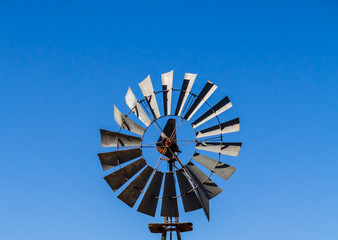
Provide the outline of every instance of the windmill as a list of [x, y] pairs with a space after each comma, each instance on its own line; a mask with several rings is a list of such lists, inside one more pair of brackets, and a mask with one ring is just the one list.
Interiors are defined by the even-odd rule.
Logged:
[[[179, 210], [178, 201], [180, 197], [185, 213], [202, 208], [206, 217], [209, 221], [209, 200], [221, 193], [222, 189], [211, 180], [211, 176], [215, 174], [227, 181], [237, 169], [220, 161], [221, 155], [238, 156], [242, 144], [238, 142], [226, 142], [223, 135], [239, 131], [239, 117], [222, 123], [218, 116], [233, 106], [227, 96], [218, 101], [216, 105], [210, 105], [207, 101], [218, 87], [209, 80], [198, 94], [194, 94], [191, 90], [196, 78], [197, 74], [186, 73], [181, 89], [173, 89], [173, 71], [161, 75], [162, 81], [162, 91], [154, 91], [150, 76], [138, 84], [144, 97], [139, 101], [129, 87], [125, 97], [126, 103], [130, 111], [125, 115], [114, 105], [114, 119], [121, 128], [116, 132], [101, 129], [101, 147], [115, 147], [115, 151], [100, 153], [98, 155], [104, 172], [110, 169], [114, 170], [103, 178], [115, 192], [126, 185], [117, 197], [132, 208], [139, 201], [137, 211], [154, 217], [160, 199], [161, 205], [160, 215], [164, 218], [164, 222], [147, 224], [152, 233], [161, 233], [164, 240], [169, 232], [172, 240], [172, 233], [176, 231], [177, 239], [181, 239], [181, 232], [192, 231], [192, 222], [179, 222]], [[194, 133], [192, 139], [185, 139], [186, 131], [180, 134], [184, 124]], [[163, 117], [160, 113], [159, 106], [157, 100], [163, 98]], [[192, 147], [191, 156], [184, 155], [186, 146]], [[146, 136], [149, 131], [148, 138], [152, 139], [151, 143], [146, 143]], [[197, 111], [204, 109], [204, 112], [198, 116]], [[145, 156], [145, 151], [152, 151], [149, 156]], [[172, 110], [172, 103], [176, 103], [176, 108]], [[155, 133], [149, 130], [155, 128]], [[203, 124], [209, 126], [201, 128]]]

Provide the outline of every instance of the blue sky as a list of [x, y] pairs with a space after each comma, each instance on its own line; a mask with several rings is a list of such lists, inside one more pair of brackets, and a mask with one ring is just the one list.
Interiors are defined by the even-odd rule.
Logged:
[[161, 217], [152, 218], [137, 212], [120, 201], [104, 181], [101, 167], [96, 154], [101, 151], [99, 129], [118, 130], [113, 118], [114, 103], [126, 113], [124, 98], [129, 85], [141, 97], [137, 84], [150, 73], [155, 89], [161, 89], [160, 74], [174, 69], [174, 87], [180, 88], [185, 71], [198, 74], [193, 90], [197, 92], [208, 79], [219, 86], [210, 102], [228, 95], [234, 105], [226, 120], [231, 116], [239, 116], [241, 120], [241, 132], [235, 136], [244, 143], [238, 158], [224, 158], [224, 161], [238, 168], [230, 181], [215, 181], [225, 191], [211, 202], [211, 221], [207, 222], [201, 211], [182, 215], [182, 221], [193, 221], [195, 230], [184, 234], [182, 239], [220, 239], [243, 240], [249, 239], [338, 240], [338, 158], [337, 138], [338, 96], [338, 4], [334, 1], [126, 1], [56, 1], [0, 1], [0, 110], [1, 114], [0, 163], [0, 238], [8, 240], [17, 239], [160, 239], [159, 235], [149, 234], [147, 223], [161, 221]]

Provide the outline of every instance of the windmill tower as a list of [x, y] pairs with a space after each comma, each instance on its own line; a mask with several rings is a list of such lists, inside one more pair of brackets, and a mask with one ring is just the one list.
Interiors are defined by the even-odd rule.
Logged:
[[[197, 75], [186, 73], [181, 89], [173, 89], [173, 71], [162, 74], [162, 91], [154, 91], [150, 76], [138, 84], [145, 98], [138, 100], [129, 87], [125, 99], [130, 111], [125, 115], [114, 105], [114, 119], [120, 127], [117, 132], [101, 130], [101, 147], [115, 147], [115, 151], [100, 153], [98, 155], [104, 172], [110, 168], [117, 169], [103, 178], [115, 193], [123, 186], [128, 185], [119, 193], [118, 198], [132, 208], [143, 194], [136, 211], [155, 217], [159, 199], [161, 203], [160, 215], [165, 218], [162, 223], [150, 223], [148, 227], [152, 233], [161, 233], [164, 240], [169, 232], [171, 240], [173, 231], [177, 234], [177, 239], [181, 239], [181, 232], [192, 231], [192, 222], [179, 223], [179, 214], [178, 199], [181, 199], [184, 211], [189, 212], [202, 208], [206, 217], [209, 221], [209, 201], [223, 191], [210, 178], [214, 174], [227, 181], [237, 169], [220, 161], [221, 155], [238, 156], [242, 144], [238, 142], [227, 142], [225, 134], [239, 131], [239, 117], [222, 123], [218, 116], [233, 106], [228, 97], [224, 97], [216, 105], [210, 105], [207, 101], [218, 87], [209, 80], [198, 94], [194, 94], [191, 90]], [[182, 125], [186, 125], [194, 133], [190, 140], [186, 138], [186, 131], [180, 133]], [[160, 113], [158, 102], [159, 98], [163, 98], [163, 117]], [[187, 145], [193, 149], [190, 156], [185, 155]], [[146, 136], [152, 127], [155, 131], [147, 135], [152, 141], [146, 143]], [[194, 117], [198, 110], [205, 108], [203, 113]], [[172, 103], [176, 103], [175, 111], [172, 111]], [[204, 128], [199, 127], [203, 124], [210, 125]], [[146, 156], [145, 151], [151, 151], [150, 155]], [[199, 166], [208, 171], [207, 175]], [[210, 124], [213, 120], [215, 124]]]

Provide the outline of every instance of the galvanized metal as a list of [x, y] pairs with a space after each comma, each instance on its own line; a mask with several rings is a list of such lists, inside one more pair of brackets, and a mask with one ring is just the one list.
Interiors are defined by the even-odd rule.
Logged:
[[128, 91], [125, 97], [126, 103], [128, 106], [132, 111], [147, 127], [151, 124], [151, 120], [150, 119], [147, 115], [144, 110], [139, 103], [136, 98], [130, 87], [129, 87]]
[[191, 162], [189, 162], [189, 163], [185, 165], [188, 170], [191, 174], [194, 179], [198, 185], [203, 191], [209, 200], [213, 198], [222, 192], [222, 189], [217, 186], [212, 180], [197, 167]]
[[142, 158], [138, 160], [104, 177], [105, 181], [107, 182], [114, 192], [116, 191], [123, 185], [146, 165], [146, 161]]
[[188, 111], [185, 115], [184, 117], [188, 122], [191, 118], [203, 104], [212, 94], [217, 88], [217, 86], [211, 82], [209, 81], [208, 81], [201, 91]]
[[140, 146], [142, 142], [141, 139], [141, 138], [133, 136], [123, 134], [106, 130], [100, 129], [101, 137], [101, 147], [116, 147], [117, 145], [120, 146]]
[[204, 137], [213, 136], [221, 134], [225, 134], [239, 131], [240, 127], [239, 118], [237, 118], [223, 123], [219, 125], [219, 124], [216, 125], [200, 131], [196, 133], [196, 138], [200, 138]]
[[242, 145], [242, 143], [234, 142], [216, 143], [218, 142], [197, 142], [196, 145], [196, 149], [212, 152], [219, 153], [231, 156], [238, 156], [239, 153]]
[[212, 107], [196, 120], [192, 123], [192, 127], [195, 128], [206, 122], [219, 115], [225, 111], [232, 107], [232, 103], [230, 101], [228, 97], [226, 97], [222, 99], [222, 100]]
[[194, 82], [196, 78], [197, 74], [186, 73], [184, 77], [184, 80], [182, 86], [180, 95], [178, 101], [177, 106], [175, 111], [175, 115], [177, 116], [181, 116], [182, 111], [186, 101], [188, 97]]
[[120, 164], [126, 163], [127, 162], [138, 157], [142, 157], [142, 153], [141, 149], [131, 149], [127, 150], [124, 150], [112, 152], [100, 153], [98, 154], [103, 170], [104, 171]]
[[225, 180], [227, 180], [232, 176], [236, 169], [236, 168], [224, 163], [218, 161], [214, 159], [207, 156], [203, 155], [199, 153], [195, 153], [192, 158], [193, 159], [219, 176]]
[[167, 73], [161, 74], [162, 83], [163, 97], [164, 111], [164, 115], [166, 116], [171, 114], [172, 93], [173, 85], [173, 70]]
[[146, 98], [152, 112], [155, 118], [156, 119], [160, 117], [161, 116], [159, 110], [154, 90], [150, 76], [149, 74], [146, 79], [139, 83], [139, 86], [143, 94]]
[[175, 182], [173, 172], [168, 172], [166, 173], [165, 174], [165, 179], [164, 190], [163, 194], [161, 212], [161, 216], [168, 217], [179, 217], [177, 201], [176, 195]]
[[183, 170], [184, 169], [180, 169], [176, 171], [176, 176], [177, 178], [183, 204], [183, 205], [185, 212], [188, 212], [196, 210], [202, 208], [201, 204], [195, 192]]
[[119, 195], [118, 198], [128, 205], [128, 206], [133, 207], [140, 195], [147, 183], [152, 174], [154, 169], [152, 167], [148, 166], [127, 186]]
[[155, 171], [155, 173], [142, 200], [137, 210], [138, 211], [140, 212], [154, 217], [156, 212], [157, 205], [163, 178], [163, 173], [159, 171]]
[[120, 112], [118, 108], [114, 105], [114, 118], [118, 125], [123, 128], [136, 134], [143, 136], [145, 129], [133, 121], [121, 112]]

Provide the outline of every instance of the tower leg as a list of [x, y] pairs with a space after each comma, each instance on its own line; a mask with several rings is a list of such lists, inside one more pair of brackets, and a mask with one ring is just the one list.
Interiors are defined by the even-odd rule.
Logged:
[[177, 240], [181, 240], [180, 230], [177, 228], [176, 227], [177, 239]]
[[167, 232], [165, 228], [163, 228], [162, 233], [162, 235], [161, 240], [166, 240], [166, 238]]

